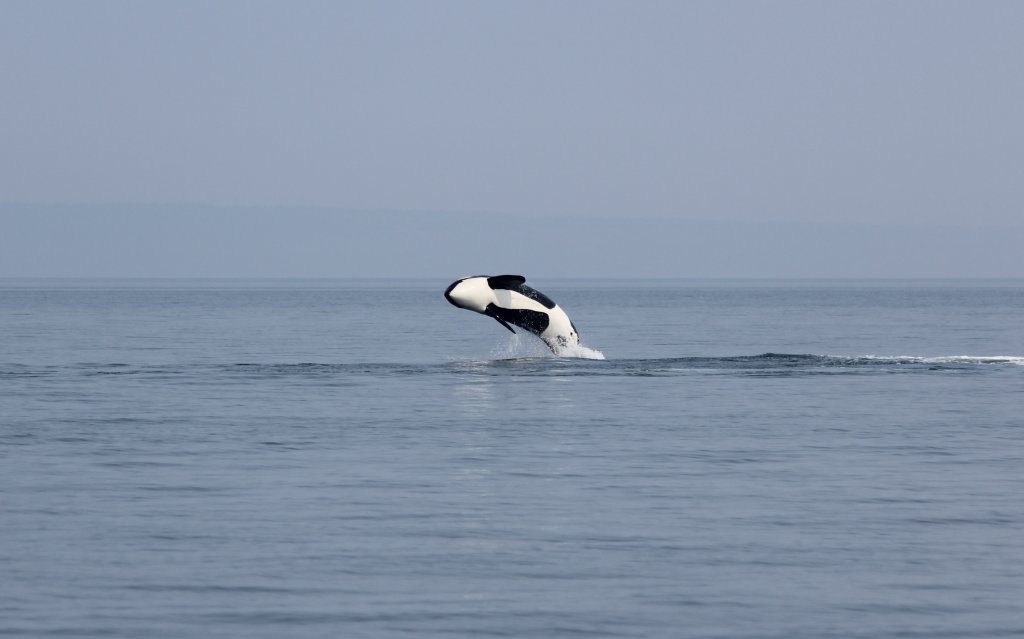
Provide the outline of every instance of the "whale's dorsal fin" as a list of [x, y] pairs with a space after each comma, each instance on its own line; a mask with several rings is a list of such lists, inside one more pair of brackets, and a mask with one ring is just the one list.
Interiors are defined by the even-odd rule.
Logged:
[[488, 285], [493, 289], [509, 289], [524, 284], [526, 280], [525, 276], [517, 275], [498, 275], [487, 278]]

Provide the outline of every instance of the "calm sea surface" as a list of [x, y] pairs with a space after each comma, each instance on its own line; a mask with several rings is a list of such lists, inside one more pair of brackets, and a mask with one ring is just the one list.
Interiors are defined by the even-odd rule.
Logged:
[[1024, 636], [1024, 282], [848, 282], [532, 281], [570, 313], [585, 343], [607, 359], [553, 359], [533, 336], [514, 337], [489, 318], [453, 308], [441, 296], [448, 281], [48, 281], [0, 280], [0, 635], [19, 637], [565, 637], [978, 638]]

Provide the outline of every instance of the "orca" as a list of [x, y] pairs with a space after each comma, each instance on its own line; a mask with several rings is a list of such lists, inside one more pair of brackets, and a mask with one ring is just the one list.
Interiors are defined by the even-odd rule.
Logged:
[[445, 299], [456, 307], [472, 311], [492, 317], [509, 331], [515, 333], [512, 324], [539, 336], [556, 355], [561, 354], [567, 347], [579, 345], [579, 336], [575, 326], [564, 311], [546, 295], [526, 285], [522, 275], [499, 275], [491, 277], [480, 275], [460, 279], [452, 283], [444, 293]]

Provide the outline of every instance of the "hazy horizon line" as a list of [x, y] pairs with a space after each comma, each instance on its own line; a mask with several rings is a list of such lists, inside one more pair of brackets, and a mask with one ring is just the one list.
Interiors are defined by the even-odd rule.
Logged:
[[[594, 277], [548, 276], [542, 275], [534, 279], [554, 281], [695, 281], [708, 282], [719, 281], [728, 282], [751, 281], [765, 282], [770, 281], [819, 282], [835, 281], [840, 282], [941, 281], [964, 282], [1024, 282], [1024, 277], [1018, 276], [994, 277], [927, 277], [905, 276], [851, 277], [710, 277], [687, 276], [667, 277]], [[0, 276], [0, 281], [206, 281], [384, 281], [428, 281], [440, 279], [452, 279], [447, 276], [297, 276], [266, 277], [198, 276], [177, 277], [151, 276]], [[471, 277], [475, 275], [461, 275], [460, 277]]]
[[586, 213], [575, 211], [556, 212], [536, 210], [366, 207], [324, 204], [252, 204], [246, 203], [224, 204], [191, 202], [119, 201], [97, 202], [32, 202], [0, 200], [0, 215], [32, 212], [69, 213], [79, 209], [79, 214], [154, 214], [172, 212], [180, 214], [333, 214], [357, 216], [412, 216], [509, 218], [534, 220], [545, 219], [559, 219], [597, 221], [657, 221], [700, 224], [727, 224], [802, 225], [826, 227], [875, 227], [891, 229], [910, 229], [921, 227], [940, 229], [963, 229], [976, 228], [1024, 230], [1024, 221], [975, 222], [938, 220], [900, 220], [891, 222], [871, 219], [865, 220], [823, 220], [797, 216], [791, 217], [781, 216], [767, 204], [762, 215], [749, 213], [723, 214], [705, 214], [682, 211], [670, 212], [658, 211], [613, 214], [604, 212]]

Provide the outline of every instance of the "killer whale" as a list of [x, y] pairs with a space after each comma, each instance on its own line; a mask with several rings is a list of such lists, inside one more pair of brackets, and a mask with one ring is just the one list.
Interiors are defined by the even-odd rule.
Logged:
[[578, 332], [566, 313], [549, 297], [525, 284], [525, 277], [517, 275], [479, 276], [458, 279], [446, 289], [443, 297], [454, 306], [489, 316], [514, 334], [513, 324], [534, 334], [544, 341], [554, 354], [558, 355], [568, 347], [580, 345]]

